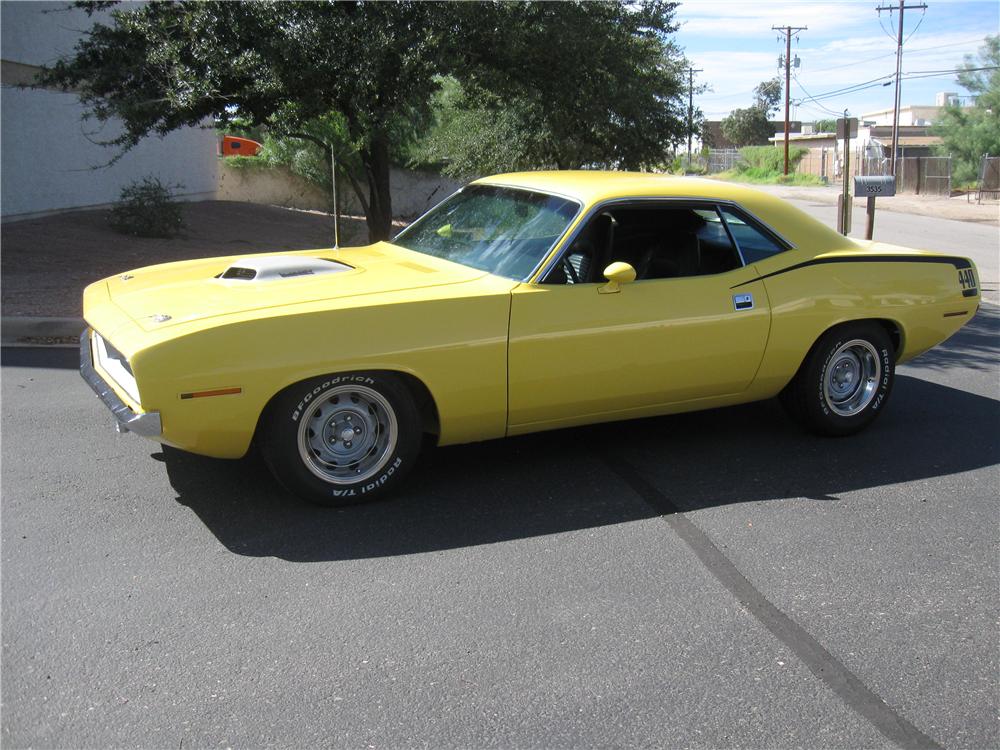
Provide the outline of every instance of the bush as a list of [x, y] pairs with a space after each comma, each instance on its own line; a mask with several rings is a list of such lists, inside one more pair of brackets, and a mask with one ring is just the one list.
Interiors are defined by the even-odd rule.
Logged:
[[[740, 158], [734, 168], [737, 173], [747, 173], [759, 178], [771, 173], [776, 175], [784, 173], [784, 152], [783, 147], [773, 146], [752, 146], [740, 148]], [[808, 153], [808, 149], [798, 146], [789, 146], [789, 164], [790, 172], [794, 171], [803, 157]]]
[[119, 201], [111, 211], [108, 221], [116, 231], [134, 236], [168, 238], [178, 233], [184, 224], [180, 204], [173, 200], [172, 188], [180, 188], [182, 185], [165, 185], [154, 177], [148, 177], [132, 182], [121, 190]]

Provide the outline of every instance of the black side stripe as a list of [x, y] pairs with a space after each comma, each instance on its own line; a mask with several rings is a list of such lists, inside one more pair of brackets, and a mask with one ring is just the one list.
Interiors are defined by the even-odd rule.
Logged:
[[848, 256], [814, 259], [735, 285], [730, 289], [734, 289], [758, 281], [806, 267], [826, 264], [841, 263], [862, 263], [869, 262], [884, 263], [888, 262], [913, 263], [944, 263], [953, 265], [957, 269], [971, 268], [971, 263], [966, 259], [954, 257], [927, 257], [888, 255], [866, 255], [864, 256]]

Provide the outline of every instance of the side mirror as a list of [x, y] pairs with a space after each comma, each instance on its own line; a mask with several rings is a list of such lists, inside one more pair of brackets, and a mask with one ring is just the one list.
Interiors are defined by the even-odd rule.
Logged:
[[620, 291], [621, 285], [633, 282], [636, 278], [636, 270], [630, 264], [623, 262], [614, 262], [605, 268], [603, 274], [609, 283], [598, 288], [598, 292], [603, 294], [616, 293]]

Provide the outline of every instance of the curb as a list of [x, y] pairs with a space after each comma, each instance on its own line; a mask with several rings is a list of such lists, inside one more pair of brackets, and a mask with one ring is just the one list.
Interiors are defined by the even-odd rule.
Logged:
[[81, 318], [29, 317], [0, 317], [0, 347], [37, 347], [78, 348], [79, 338], [86, 325], [85, 321]]

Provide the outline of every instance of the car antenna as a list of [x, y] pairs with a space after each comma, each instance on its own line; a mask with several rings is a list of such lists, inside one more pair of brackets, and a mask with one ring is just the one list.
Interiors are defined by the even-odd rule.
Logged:
[[337, 190], [337, 173], [336, 156], [333, 148], [331, 145], [331, 178], [333, 207], [334, 229], [334, 250], [339, 250], [339, 208]]

